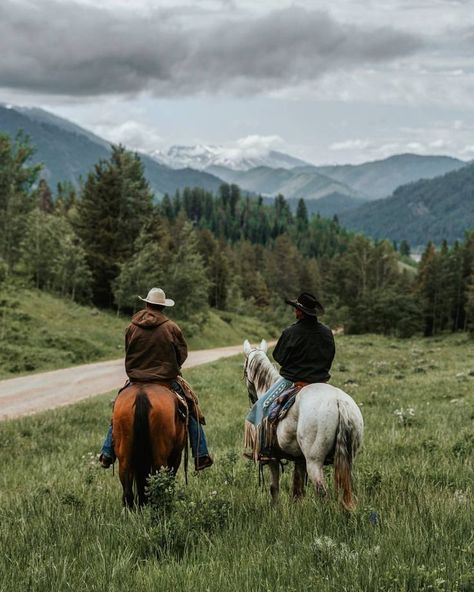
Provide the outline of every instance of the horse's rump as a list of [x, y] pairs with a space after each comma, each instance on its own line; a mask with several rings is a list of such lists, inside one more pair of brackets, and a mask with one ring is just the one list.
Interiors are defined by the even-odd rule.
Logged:
[[176, 472], [180, 463], [182, 451], [186, 443], [186, 422], [179, 411], [181, 403], [175, 392], [165, 385], [150, 383], [135, 383], [120, 393], [115, 402], [112, 422], [114, 447], [119, 463], [120, 478], [124, 487], [124, 495], [127, 499], [125, 490], [128, 486], [131, 491], [132, 483], [136, 483], [141, 504], [143, 500], [146, 477], [163, 466]]

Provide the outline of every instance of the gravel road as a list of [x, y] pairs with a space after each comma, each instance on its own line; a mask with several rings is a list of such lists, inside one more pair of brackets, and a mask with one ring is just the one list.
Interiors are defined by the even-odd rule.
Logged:
[[[89, 397], [117, 389], [124, 384], [126, 377], [123, 357], [122, 359], [89, 364], [58, 370], [14, 378], [0, 381], [0, 420], [9, 419], [73, 403]], [[184, 365], [185, 369], [190, 368], [243, 352], [242, 345], [234, 346], [205, 350], [191, 351]]]

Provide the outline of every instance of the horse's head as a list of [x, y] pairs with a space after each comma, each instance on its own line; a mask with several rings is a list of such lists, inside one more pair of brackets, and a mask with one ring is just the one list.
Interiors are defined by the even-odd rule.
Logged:
[[273, 366], [267, 357], [268, 343], [263, 339], [258, 347], [252, 347], [249, 341], [245, 340], [243, 346], [243, 350], [245, 355], [244, 372], [244, 376], [250, 401], [253, 405], [258, 399], [267, 389], [270, 385], [268, 384], [271, 372], [276, 372]]

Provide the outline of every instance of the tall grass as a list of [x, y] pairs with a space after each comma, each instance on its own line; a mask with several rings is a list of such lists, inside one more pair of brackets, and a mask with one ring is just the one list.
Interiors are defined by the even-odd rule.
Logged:
[[[358, 508], [349, 518], [340, 511], [334, 497], [321, 502], [308, 487], [306, 499], [295, 505], [289, 500], [291, 470], [284, 471], [280, 507], [272, 510], [267, 486], [260, 490], [254, 466], [241, 457], [242, 422], [248, 403], [242, 377], [242, 360], [235, 358], [192, 370], [186, 374], [200, 396], [208, 421], [207, 433], [216, 465], [191, 480], [186, 488], [181, 474], [173, 492], [166, 489], [166, 479], [152, 483], [154, 501], [170, 496], [166, 512], [152, 505], [141, 512], [122, 513], [118, 476], [100, 469], [96, 457], [109, 417], [111, 393], [68, 408], [0, 424], [0, 591], [126, 590], [253, 591], [466, 591], [474, 589], [472, 516], [474, 364], [471, 345], [465, 337], [405, 341], [365, 336], [339, 338], [332, 382], [343, 387], [361, 406], [366, 425], [365, 444], [355, 467]], [[332, 470], [327, 473], [332, 490]]]

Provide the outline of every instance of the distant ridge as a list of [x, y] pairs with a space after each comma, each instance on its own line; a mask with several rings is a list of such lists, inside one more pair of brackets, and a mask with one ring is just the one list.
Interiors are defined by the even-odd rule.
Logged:
[[281, 193], [288, 199], [294, 199], [303, 198], [309, 201], [318, 199], [336, 193], [363, 199], [353, 188], [318, 172], [314, 167], [298, 167], [291, 169], [275, 169], [268, 167], [259, 167], [244, 171], [237, 171], [219, 166], [212, 166], [207, 170], [229, 183], [237, 183], [242, 189], [267, 196], [274, 196]]
[[466, 230], [474, 229], [474, 164], [469, 164], [458, 170], [430, 180], [422, 180], [400, 187], [388, 198], [364, 204], [356, 209], [344, 212], [340, 216], [341, 223], [349, 229], [363, 232], [377, 239], [406, 240], [413, 246], [423, 245], [430, 240], [438, 244], [445, 239], [450, 243], [463, 239]]
[[407, 154], [400, 154], [383, 159], [356, 165], [338, 165], [313, 167], [319, 172], [335, 179], [350, 186], [355, 190], [370, 199], [378, 199], [391, 195], [396, 188], [405, 184], [422, 179], [430, 179], [461, 168], [467, 164], [463, 161], [449, 156], [442, 156]]

